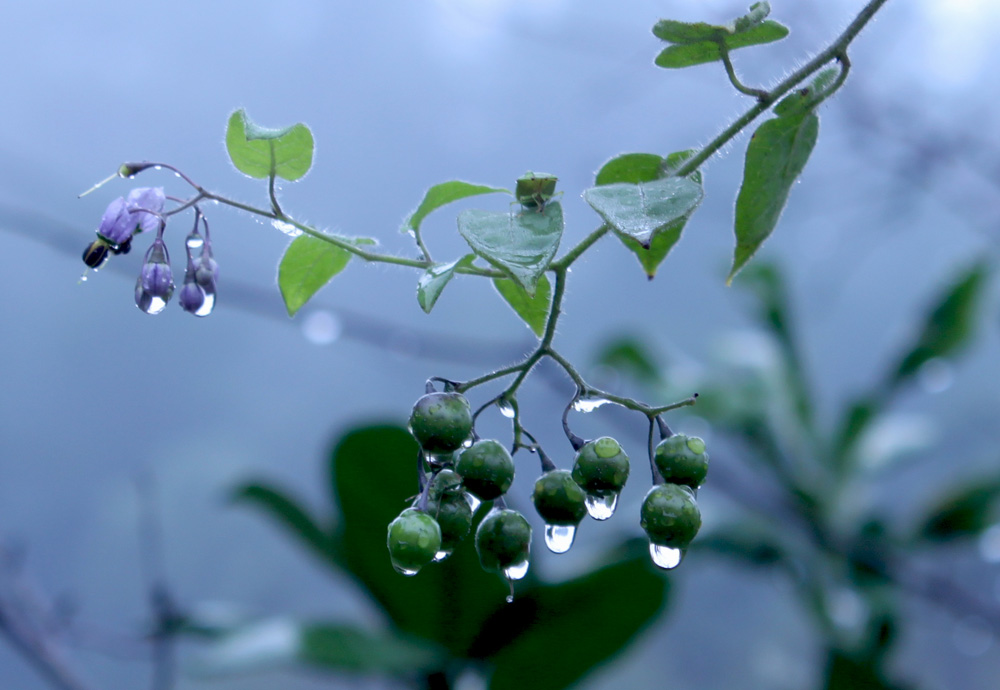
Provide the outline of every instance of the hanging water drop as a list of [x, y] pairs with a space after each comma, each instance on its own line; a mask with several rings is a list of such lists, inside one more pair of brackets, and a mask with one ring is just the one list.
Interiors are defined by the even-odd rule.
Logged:
[[526, 557], [524, 560], [512, 564], [503, 570], [503, 573], [507, 579], [512, 581], [522, 579], [527, 573], [529, 569], [529, 561]]
[[445, 560], [453, 554], [453, 550], [449, 549], [442, 549], [436, 553], [433, 559], [434, 562], [441, 562]]
[[609, 492], [598, 494], [587, 494], [585, 502], [588, 513], [591, 517], [597, 520], [607, 520], [613, 515], [616, 509], [619, 495], [619, 493]]
[[516, 415], [515, 408], [509, 400], [505, 398], [501, 398], [495, 403], [503, 416], [509, 419], [513, 419]]
[[204, 245], [204, 237], [197, 233], [192, 233], [187, 236], [185, 243], [188, 249], [193, 250], [201, 249]]
[[588, 413], [593, 411], [610, 401], [606, 399], [592, 396], [585, 396], [575, 400], [572, 406], [575, 411], [584, 413]]
[[667, 546], [650, 543], [649, 549], [651, 558], [655, 565], [664, 569], [671, 569], [675, 568], [680, 564], [683, 557], [683, 550]]
[[161, 297], [149, 294], [147, 291], [141, 300], [137, 300], [137, 306], [144, 312], [151, 315], [159, 314], [166, 307], [167, 301]]
[[203, 317], [209, 315], [214, 308], [216, 297], [214, 292], [204, 292], [204, 300], [201, 306], [197, 310], [193, 312], [195, 316]]
[[554, 553], [565, 553], [570, 549], [574, 541], [576, 532], [576, 525], [552, 525], [546, 524], [545, 529], [545, 542], [548, 549]]
[[476, 512], [482, 501], [478, 497], [467, 491], [464, 494], [465, 498], [468, 503], [473, 514]]
[[393, 567], [395, 571], [405, 576], [413, 576], [417, 574], [418, 570], [414, 569], [410, 569], [399, 566], [393, 563]]

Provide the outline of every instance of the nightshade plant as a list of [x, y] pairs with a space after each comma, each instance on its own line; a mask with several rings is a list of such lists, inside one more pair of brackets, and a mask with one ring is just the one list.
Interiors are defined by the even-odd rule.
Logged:
[[[615, 438], [582, 439], [570, 430], [569, 413], [613, 403], [644, 416], [648, 425], [646, 450], [653, 485], [642, 508], [641, 523], [647, 533], [652, 560], [662, 568], [676, 568], [701, 525], [695, 494], [707, 471], [707, 454], [700, 438], [675, 440], [662, 415], [696, 402], [696, 393], [675, 402], [651, 404], [595, 388], [556, 348], [555, 337], [571, 265], [608, 234], [632, 251], [651, 280], [704, 198], [702, 165], [766, 111], [773, 115], [758, 127], [747, 145], [744, 173], [735, 208], [736, 244], [728, 280], [734, 278], [770, 236], [818, 138], [818, 107], [843, 86], [851, 65], [846, 49], [886, 0], [872, 0], [831, 45], [769, 90], [742, 84], [732, 64], [731, 51], [784, 39], [789, 30], [769, 18], [768, 2], [752, 4], [748, 13], [724, 25], [663, 20], [654, 25], [653, 34], [667, 44], [654, 61], [667, 70], [720, 61], [732, 85], [755, 103], [704, 147], [667, 154], [630, 153], [608, 160], [582, 195], [602, 222], [560, 254], [566, 224], [554, 174], [529, 172], [515, 181], [512, 203], [498, 209], [462, 211], [456, 225], [472, 252], [445, 260], [434, 258], [420, 231], [426, 216], [453, 201], [486, 194], [512, 194], [505, 188], [453, 180], [432, 186], [401, 228], [416, 243], [416, 259], [378, 252], [376, 239], [328, 234], [300, 221], [278, 204], [276, 180], [298, 181], [311, 169], [314, 135], [303, 123], [277, 130], [261, 127], [239, 109], [229, 117], [225, 143], [234, 166], [246, 175], [267, 181], [269, 206], [258, 208], [212, 192], [170, 163], [125, 163], [114, 176], [130, 179], [153, 170], [170, 169], [192, 189], [188, 197], [165, 196], [161, 188], [140, 188], [110, 204], [83, 261], [96, 270], [112, 255], [127, 252], [137, 234], [155, 229], [156, 236], [145, 256], [134, 297], [139, 308], [150, 314], [161, 312], [175, 291], [164, 235], [171, 218], [190, 209], [194, 215], [193, 229], [186, 236], [187, 269], [179, 300], [184, 311], [203, 317], [214, 309], [218, 276], [203, 205], [214, 201], [268, 219], [274, 227], [294, 237], [278, 266], [278, 284], [289, 316], [293, 316], [353, 258], [418, 269], [417, 301], [429, 313], [455, 274], [488, 279], [539, 339], [536, 347], [519, 362], [462, 382], [433, 375], [411, 413], [410, 428], [420, 445], [417, 460], [417, 496], [389, 526], [387, 540], [391, 561], [402, 574], [414, 575], [431, 561], [446, 559], [465, 530], [450, 525], [445, 543], [437, 519], [454, 498], [468, 502], [471, 515], [481, 500], [495, 502], [474, 536], [482, 567], [502, 573], [510, 582], [527, 574], [531, 529], [523, 515], [506, 507], [503, 496], [515, 475], [511, 455], [526, 450], [539, 458], [543, 475], [535, 485], [534, 504], [546, 522], [545, 542], [557, 554], [568, 550], [584, 510], [600, 521], [611, 517], [630, 471], [628, 455]], [[577, 387], [563, 414], [563, 427], [576, 456], [571, 473], [560, 472], [523, 422], [518, 405], [518, 389], [541, 360], [551, 359]], [[512, 421], [510, 453], [500, 441], [478, 438], [477, 417], [493, 406]], [[481, 385], [500, 380], [509, 381], [499, 394], [472, 408], [465, 396]], [[442, 472], [454, 470], [463, 481], [431, 493]]]

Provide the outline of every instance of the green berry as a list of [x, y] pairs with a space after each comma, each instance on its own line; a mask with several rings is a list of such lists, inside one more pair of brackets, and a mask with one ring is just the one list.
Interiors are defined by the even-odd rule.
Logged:
[[504, 494], [511, 486], [515, 472], [513, 460], [504, 446], [495, 440], [480, 440], [462, 452], [455, 465], [455, 470], [462, 476], [465, 488], [473, 494], [483, 500], [492, 500]]
[[409, 422], [410, 430], [425, 452], [432, 454], [447, 454], [459, 449], [470, 435], [472, 428], [472, 415], [469, 403], [463, 395], [453, 392], [434, 392], [422, 396], [414, 405]]
[[531, 528], [524, 516], [517, 511], [506, 509], [491, 511], [477, 529], [475, 542], [481, 565], [487, 571], [502, 573], [527, 563], [529, 557], [531, 536]]
[[437, 473], [432, 481], [429, 491], [428, 511], [438, 522], [441, 532], [442, 538], [440, 551], [450, 553], [469, 533], [472, 525], [473, 513], [461, 484], [462, 480], [458, 474], [450, 470], [446, 469]]
[[640, 525], [646, 532], [652, 544], [682, 549], [687, 547], [701, 527], [701, 515], [693, 491], [686, 486], [667, 483], [654, 486], [647, 494], [642, 505]]
[[615, 439], [608, 437], [603, 437], [587, 443], [581, 448], [576, 457], [572, 474], [572, 479], [589, 494], [619, 493], [624, 486], [629, 476], [629, 458]]
[[553, 470], [543, 474], [535, 483], [533, 497], [533, 501], [537, 511], [547, 525], [577, 525], [587, 513], [586, 504], [586, 493], [573, 479], [569, 470]]
[[425, 565], [431, 562], [441, 548], [442, 536], [440, 527], [433, 517], [414, 508], [407, 508], [388, 525], [387, 545], [393, 567], [399, 572], [406, 575], [414, 575]]
[[698, 488], [705, 480], [708, 470], [709, 455], [705, 452], [705, 442], [699, 437], [689, 437], [683, 434], [676, 434], [661, 441], [656, 448], [654, 457], [655, 463], [664, 480], [669, 483], [686, 485], [694, 489]]

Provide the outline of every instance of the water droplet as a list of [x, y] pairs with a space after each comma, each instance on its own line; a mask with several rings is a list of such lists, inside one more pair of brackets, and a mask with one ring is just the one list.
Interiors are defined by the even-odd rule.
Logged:
[[318, 310], [309, 313], [302, 323], [302, 331], [307, 341], [316, 345], [328, 345], [336, 341], [342, 333], [342, 325], [340, 319], [334, 314], [325, 310]]
[[417, 574], [419, 570], [405, 568], [393, 563], [393, 568], [399, 573], [405, 576], [413, 576]]
[[185, 243], [188, 249], [193, 250], [201, 249], [204, 245], [204, 238], [200, 234], [192, 233], [187, 236]]
[[612, 492], [600, 494], [587, 494], [585, 501], [586, 507], [588, 512], [591, 517], [597, 520], [608, 520], [614, 513], [617, 505], [619, 494]]
[[586, 396], [575, 400], [572, 407], [575, 411], [579, 412], [588, 413], [611, 401], [603, 398]]
[[454, 552], [450, 549], [446, 550], [441, 550], [437, 552], [433, 559], [434, 562], [440, 562], [445, 560]]
[[141, 304], [137, 305], [142, 311], [148, 314], [153, 315], [160, 313], [166, 307], [167, 301], [161, 297], [152, 295], [147, 292], [144, 299], [143, 299]]
[[468, 503], [473, 514], [476, 512], [482, 501], [477, 497], [469, 492], [464, 493], [465, 498]]
[[681, 549], [651, 543], [649, 548], [651, 558], [655, 565], [664, 569], [672, 569], [678, 566], [683, 558], [683, 553]]
[[569, 550], [575, 540], [576, 529], [575, 525], [547, 525], [545, 527], [545, 542], [550, 551], [554, 553], [564, 553]]
[[472, 438], [473, 437], [470, 437], [463, 441], [462, 445], [464, 448], [468, 448], [472, 446], [474, 442]]
[[514, 596], [512, 592], [510, 595], [509, 593], [505, 599], [506, 603], [512, 603], [514, 600]]
[[524, 560], [511, 565], [503, 571], [504, 574], [507, 579], [512, 581], [522, 579], [527, 573], [529, 569], [529, 561], [526, 557]]
[[193, 314], [196, 316], [203, 317], [209, 315], [215, 307], [216, 296], [214, 292], [204, 292], [204, 299], [201, 306]]
[[287, 235], [291, 237], [297, 237], [301, 235], [302, 231], [292, 224], [290, 223], [278, 220], [273, 220], [271, 224], [275, 228]]
[[917, 373], [918, 383], [925, 392], [931, 394], [941, 393], [950, 388], [954, 381], [953, 367], [947, 360], [937, 357], [929, 360], [920, 367]]
[[516, 413], [514, 408], [510, 401], [502, 397], [496, 404], [502, 415], [508, 419], [512, 419], [515, 417]]

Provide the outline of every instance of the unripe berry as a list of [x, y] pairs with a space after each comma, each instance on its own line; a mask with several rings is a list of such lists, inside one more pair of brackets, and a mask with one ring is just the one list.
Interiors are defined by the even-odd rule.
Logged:
[[472, 415], [469, 403], [463, 395], [453, 392], [434, 392], [422, 396], [414, 405], [409, 422], [410, 430], [425, 452], [432, 454], [450, 453], [460, 448], [472, 431]]
[[646, 532], [652, 544], [679, 549], [686, 548], [696, 535], [701, 525], [701, 515], [693, 492], [686, 486], [667, 483], [654, 486], [647, 494], [642, 504], [640, 525]]
[[434, 478], [429, 489], [428, 511], [437, 521], [440, 528], [442, 537], [438, 560], [444, 559], [470, 532], [473, 518], [473, 512], [466, 495], [461, 486], [461, 477], [455, 472], [446, 469], [439, 472]]
[[608, 437], [601, 437], [584, 445], [577, 454], [572, 473], [573, 480], [589, 494], [619, 493], [624, 486], [629, 476], [629, 458], [615, 439]]
[[414, 508], [407, 508], [388, 525], [387, 545], [393, 567], [399, 572], [405, 575], [414, 575], [425, 565], [431, 562], [440, 549], [442, 537], [440, 527], [433, 517]]
[[518, 579], [524, 575], [530, 552], [531, 528], [524, 516], [515, 510], [504, 509], [491, 511], [480, 524], [476, 534], [476, 546], [481, 565], [485, 570], [503, 573], [512, 579]]
[[511, 486], [515, 472], [513, 460], [504, 446], [495, 440], [480, 440], [462, 452], [455, 463], [455, 470], [462, 476], [465, 489], [483, 500], [492, 500], [504, 494]]
[[577, 525], [587, 513], [585, 500], [587, 494], [573, 479], [569, 471], [559, 469], [544, 473], [535, 483], [533, 497], [533, 501], [537, 511], [547, 525]]
[[689, 437], [683, 434], [676, 434], [661, 441], [656, 448], [654, 457], [655, 463], [665, 482], [676, 484], [686, 485], [694, 489], [698, 488], [705, 480], [708, 470], [709, 457], [705, 450], [705, 442], [699, 437]]

